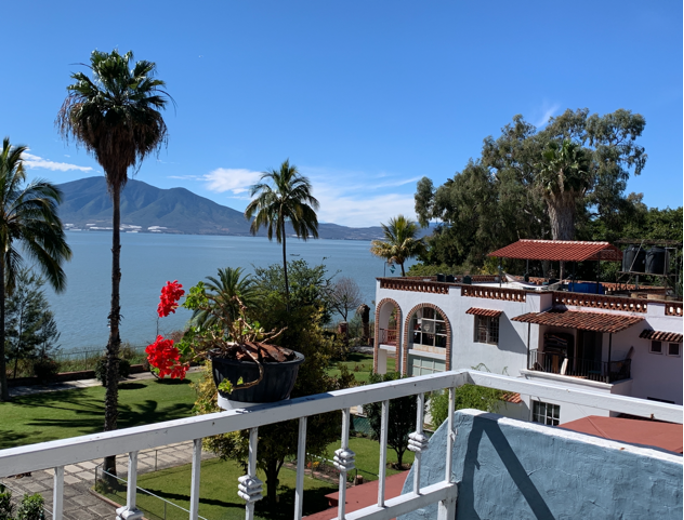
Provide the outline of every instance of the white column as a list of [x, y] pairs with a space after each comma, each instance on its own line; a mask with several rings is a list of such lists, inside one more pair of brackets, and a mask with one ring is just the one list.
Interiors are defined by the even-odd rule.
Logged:
[[386, 474], [387, 456], [388, 421], [389, 411], [389, 400], [382, 401], [381, 416], [380, 454], [379, 470], [378, 501], [378, 507], [384, 507], [385, 503]]
[[333, 462], [340, 472], [339, 486], [338, 520], [345, 520], [345, 510], [347, 474], [349, 470], [354, 469], [355, 465], [355, 453], [349, 449], [350, 409], [342, 409], [343, 418], [342, 423], [341, 448], [336, 450]]
[[53, 490], [53, 520], [62, 520], [63, 510], [64, 474], [64, 466], [54, 467]]
[[416, 431], [409, 435], [409, 442], [408, 449], [415, 453], [413, 468], [414, 474], [414, 494], [420, 494], [421, 453], [428, 449], [428, 439], [423, 432], [424, 408], [425, 399], [423, 392], [417, 396]]
[[189, 520], [198, 520], [199, 495], [200, 487], [201, 459], [202, 443], [202, 439], [195, 439], [193, 443], [192, 470], [191, 475], [191, 487], [190, 510]]
[[295, 496], [295, 520], [301, 520], [302, 516], [304, 485], [304, 476], [306, 457], [306, 445], [307, 423], [307, 417], [301, 417], [299, 423], [299, 435], [298, 440], [297, 463], [296, 485]]
[[258, 427], [254, 427], [249, 430], [249, 447], [248, 470], [248, 475], [237, 478], [239, 482], [238, 489], [238, 495], [247, 502], [246, 507], [246, 520], [253, 520], [254, 516], [254, 508], [255, 502], [262, 499], [263, 482], [257, 478], [257, 464], [256, 460], [258, 439]]
[[143, 518], [143, 513], [136, 508], [137, 478], [137, 460], [138, 452], [129, 452], [128, 471], [127, 494], [127, 501], [126, 505], [117, 509], [117, 520], [138, 520]]

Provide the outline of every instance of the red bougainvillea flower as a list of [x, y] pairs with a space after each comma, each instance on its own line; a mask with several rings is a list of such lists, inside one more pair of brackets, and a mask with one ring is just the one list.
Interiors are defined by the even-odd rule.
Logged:
[[164, 339], [160, 334], [154, 343], [147, 346], [145, 351], [148, 356], [148, 360], [151, 365], [159, 370], [159, 377], [162, 378], [168, 375], [172, 378], [179, 378], [183, 380], [189, 367], [189, 363], [182, 363], [180, 360], [180, 352], [171, 339]]
[[174, 312], [178, 306], [178, 302], [185, 293], [178, 281], [174, 279], [174, 282], [168, 282], [161, 290], [160, 302], [158, 306], [158, 317], [165, 317]]

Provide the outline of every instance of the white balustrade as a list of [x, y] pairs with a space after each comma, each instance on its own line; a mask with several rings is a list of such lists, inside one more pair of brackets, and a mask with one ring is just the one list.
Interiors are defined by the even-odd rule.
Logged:
[[[452, 481], [452, 445], [457, 433], [454, 428], [454, 389], [464, 384], [473, 384], [577, 405], [678, 423], [682, 424], [682, 406], [601, 393], [593, 390], [575, 389], [553, 383], [544, 383], [471, 370], [458, 370], [364, 386], [263, 405], [154, 424], [8, 449], [0, 451], [0, 477], [54, 467], [53, 519], [62, 520], [63, 509], [64, 466], [122, 453], [129, 453], [128, 493], [126, 506], [118, 509], [120, 519], [134, 520], [143, 516], [136, 507], [137, 457], [138, 451], [191, 440], [193, 445], [190, 519], [198, 519], [201, 452], [202, 438], [240, 430], [249, 430], [249, 449], [248, 474], [239, 478], [238, 495], [246, 501], [246, 520], [253, 519], [255, 502], [262, 498], [263, 483], [256, 476], [258, 427], [299, 418], [299, 432], [294, 519], [300, 520], [302, 516], [307, 417], [342, 409], [341, 447], [335, 453], [335, 464], [340, 471], [340, 491], [338, 517], [342, 520], [368, 519], [387, 520], [437, 502], [439, 520], [454, 518], [458, 484]], [[350, 407], [382, 401], [378, 504], [350, 513], [345, 512], [346, 481], [348, 472], [355, 467], [355, 453], [349, 449]], [[409, 447], [415, 454], [413, 492], [389, 499], [385, 497], [385, 475], [387, 459], [387, 436], [390, 400], [409, 396], [417, 396], [416, 431], [410, 435]], [[445, 477], [443, 482], [420, 488], [421, 453], [429, 446], [423, 431], [424, 393], [445, 390], [449, 392], [448, 438]]]

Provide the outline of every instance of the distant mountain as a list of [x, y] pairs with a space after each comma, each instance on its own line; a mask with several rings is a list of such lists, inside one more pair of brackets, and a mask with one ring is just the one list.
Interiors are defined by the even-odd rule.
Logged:
[[[240, 212], [197, 195], [184, 188], [160, 189], [138, 180], [130, 179], [121, 194], [121, 224], [125, 231], [185, 234], [249, 236], [249, 223]], [[112, 226], [112, 203], [103, 177], [91, 177], [59, 185], [63, 193], [63, 202], [58, 210], [63, 223], [70, 229], [80, 229], [103, 230]], [[319, 236], [326, 239], [373, 240], [383, 236], [381, 227], [353, 228], [331, 224], [319, 224]], [[263, 229], [258, 235], [265, 236]], [[290, 228], [287, 234], [294, 234]]]

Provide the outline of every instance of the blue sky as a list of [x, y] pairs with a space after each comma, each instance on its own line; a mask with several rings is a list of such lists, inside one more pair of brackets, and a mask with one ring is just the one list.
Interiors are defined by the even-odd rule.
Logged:
[[37, 2], [26, 0], [11, 23], [6, 20], [0, 33], [5, 67], [0, 79], [0, 133], [30, 147], [30, 174], [59, 183], [102, 173], [100, 166], [84, 150], [62, 140], [53, 125], [73, 71], [82, 70], [92, 50], [133, 50], [137, 59], [153, 60], [177, 105], [165, 114], [170, 134], [167, 149], [145, 161], [136, 178], [162, 188], [181, 186], [241, 211], [248, 204], [248, 188], [263, 170], [277, 167], [286, 157], [313, 181], [314, 195], [321, 200], [319, 220], [353, 226], [372, 226], [400, 213], [412, 215], [416, 180], [428, 175], [438, 186], [480, 153], [483, 138], [494, 135], [518, 113], [538, 126], [567, 109], [585, 108], [602, 115], [622, 107], [642, 114], [648, 123], [640, 142], [649, 154], [645, 173], [629, 182], [628, 191], [643, 192], [646, 204], [662, 208], [682, 206], [682, 3], [671, 0], [658, 2], [608, 1], [539, 2], [267, 1], [241, 2]]

